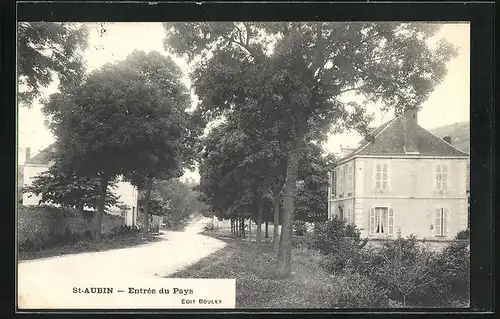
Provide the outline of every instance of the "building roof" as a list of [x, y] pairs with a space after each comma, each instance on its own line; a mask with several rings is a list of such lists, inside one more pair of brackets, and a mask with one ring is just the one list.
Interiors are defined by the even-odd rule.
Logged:
[[374, 129], [370, 134], [371, 140], [364, 138], [353, 152], [342, 158], [341, 161], [357, 155], [377, 155], [418, 156], [437, 156], [466, 157], [468, 154], [457, 149], [450, 144], [416, 124], [414, 135], [417, 140], [418, 150], [418, 154], [413, 153], [409, 154], [405, 152], [404, 138], [405, 134], [404, 127], [404, 113]]
[[50, 156], [55, 149], [55, 147], [53, 143], [46, 148], [39, 152], [38, 154], [31, 158], [25, 161], [25, 165], [35, 164], [38, 165], [48, 165], [50, 161]]

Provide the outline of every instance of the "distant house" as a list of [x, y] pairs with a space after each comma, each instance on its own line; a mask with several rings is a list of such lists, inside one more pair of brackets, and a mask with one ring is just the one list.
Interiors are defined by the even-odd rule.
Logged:
[[[116, 206], [112, 207], [108, 210], [108, 213], [122, 216], [125, 220], [126, 225], [131, 226], [137, 225], [137, 213], [138, 193], [136, 187], [120, 179], [117, 184], [117, 188], [113, 190], [116, 194], [120, 196], [120, 204], [126, 206], [125, 208]], [[35, 157], [30, 157], [30, 151], [28, 147], [26, 150], [26, 157], [22, 170], [23, 180], [18, 182], [24, 187], [31, 184], [34, 177], [47, 170], [53, 164], [49, 159], [49, 155], [51, 151], [54, 151], [54, 146], [52, 145], [41, 151]], [[22, 205], [38, 205], [41, 198], [33, 194], [26, 193], [22, 195]]]
[[452, 146], [450, 137], [439, 138], [418, 125], [418, 112], [414, 108], [378, 127], [354, 149], [343, 149], [344, 153], [334, 171], [330, 173], [330, 185], [328, 193], [328, 210], [329, 218], [336, 216], [344, 219], [362, 229], [362, 234], [371, 238], [394, 238], [399, 233], [404, 237], [412, 234], [419, 238], [451, 239], [460, 231], [467, 228], [468, 199], [467, 194], [467, 171], [468, 155]]

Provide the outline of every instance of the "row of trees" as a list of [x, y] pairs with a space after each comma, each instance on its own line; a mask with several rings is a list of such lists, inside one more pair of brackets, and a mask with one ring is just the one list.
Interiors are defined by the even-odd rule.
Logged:
[[[441, 40], [433, 50], [428, 45], [428, 41], [439, 29], [438, 25], [407, 23], [378, 22], [347, 23], [302, 22], [201, 22], [197, 23], [165, 23], [165, 49], [186, 58], [191, 65], [191, 80], [200, 102], [196, 110], [205, 123], [222, 122], [205, 138], [200, 163], [201, 186], [207, 202], [219, 215], [228, 217], [247, 213], [260, 223], [263, 217], [263, 203], [267, 197], [273, 201], [275, 225], [282, 223], [277, 255], [277, 270], [284, 275], [291, 275], [292, 222], [296, 216], [297, 190], [306, 185], [299, 182], [300, 163], [306, 153], [324, 142], [329, 133], [354, 129], [366, 137], [371, 118], [366, 110], [367, 104], [383, 105], [384, 109], [399, 113], [410, 107], [419, 107], [446, 74], [446, 64], [456, 53], [451, 44]], [[357, 98], [347, 101], [343, 98], [348, 91]]]

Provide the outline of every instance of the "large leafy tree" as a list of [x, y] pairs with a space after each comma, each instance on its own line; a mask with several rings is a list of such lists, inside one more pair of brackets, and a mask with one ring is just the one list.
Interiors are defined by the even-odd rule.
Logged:
[[[56, 147], [64, 152], [63, 162], [79, 176], [100, 179], [100, 197], [98, 207], [99, 220], [96, 230], [96, 238], [100, 238], [102, 220], [105, 204], [108, 185], [117, 176], [122, 175], [138, 183], [146, 177], [159, 171], [178, 170], [178, 155], [181, 151], [180, 143], [184, 142], [185, 125], [183, 121], [187, 98], [186, 90], [181, 84], [175, 64], [170, 58], [160, 58], [155, 53], [144, 57], [143, 65], [152, 64], [159, 76], [153, 77], [139, 68], [135, 62], [140, 53], [133, 53], [125, 60], [115, 64], [107, 64], [90, 74], [82, 85], [69, 88], [51, 96], [50, 101], [44, 105], [43, 111], [51, 117], [51, 129], [57, 138]], [[163, 164], [172, 159], [172, 163]]]
[[19, 94], [19, 98], [22, 105], [30, 106], [32, 101], [41, 95], [40, 90], [50, 85], [54, 79], [54, 74], [58, 78], [61, 87], [73, 86], [81, 83], [85, 73], [85, 62], [82, 54], [87, 46], [88, 31], [85, 25], [74, 23], [44, 22], [19, 22], [17, 38], [18, 58], [18, 67], [19, 85], [22, 90]]
[[194, 144], [200, 131], [197, 127], [195, 117], [185, 111], [191, 107], [190, 94], [186, 87], [180, 80], [184, 74], [171, 58], [167, 58], [155, 51], [148, 53], [135, 51], [127, 59], [125, 63], [145, 77], [148, 85], [154, 85], [159, 97], [154, 103], [148, 113], [149, 120], [145, 124], [145, 128], [150, 134], [159, 133], [155, 136], [151, 135], [137, 155], [138, 159], [142, 162], [138, 169], [125, 173], [125, 177], [141, 189], [143, 197], [142, 206], [144, 217], [144, 230], [149, 231], [149, 205], [155, 179], [167, 180], [180, 177], [185, 167], [192, 168], [194, 161]]
[[[446, 72], [446, 64], [456, 53], [452, 45], [441, 40], [435, 48], [429, 48], [428, 41], [439, 29], [438, 25], [418, 23], [372, 22], [357, 23], [303, 22], [264, 23], [237, 22], [165, 23], [166, 36], [165, 46], [173, 52], [186, 56], [193, 65], [193, 82], [201, 102], [199, 106], [207, 120], [228, 112], [250, 127], [258, 128], [274, 126], [287, 147], [286, 176], [283, 189], [283, 229], [281, 233], [278, 269], [285, 275], [291, 274], [291, 251], [292, 223], [294, 216], [294, 201], [299, 161], [307, 139], [321, 141], [333, 130], [354, 129], [366, 135], [370, 118], [366, 116], [366, 103], [377, 103], [398, 113], [408, 108], [419, 107], [443, 78]], [[348, 92], [357, 96], [358, 100], [347, 102], [341, 98]]]

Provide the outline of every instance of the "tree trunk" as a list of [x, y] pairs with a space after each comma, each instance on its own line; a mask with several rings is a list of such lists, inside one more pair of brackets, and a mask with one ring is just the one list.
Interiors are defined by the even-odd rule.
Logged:
[[239, 228], [238, 219], [235, 219], [234, 221], [235, 233], [238, 238], [239, 236]]
[[109, 182], [109, 177], [105, 176], [106, 177], [102, 177], [101, 183], [100, 196], [98, 205], [97, 220], [94, 236], [95, 240], [100, 240], [101, 238], [102, 226], [103, 217], [105, 212], [107, 190]]
[[278, 253], [280, 240], [279, 233], [280, 210], [281, 205], [280, 188], [281, 187], [276, 187], [273, 191], [274, 216], [273, 225], [273, 244], [274, 252], [276, 256], [277, 259], [278, 257]]
[[269, 238], [268, 227], [269, 224], [267, 220], [265, 223], [265, 238]]
[[231, 234], [234, 234], [233, 229], [233, 219], [230, 219], [230, 227], [231, 231], [230, 229]]
[[143, 219], [144, 217], [143, 224], [143, 232], [147, 234], [149, 233], [149, 204], [151, 196], [152, 189], [153, 183], [153, 178], [150, 176], [147, 177], [146, 185], [146, 189], [143, 208]]
[[248, 232], [249, 242], [251, 242], [252, 234], [252, 221], [250, 218], [248, 222], [249, 230]]
[[241, 237], [244, 238], [245, 238], [245, 221], [244, 217], [241, 217]]
[[288, 156], [286, 176], [285, 181], [283, 195], [283, 216], [281, 233], [278, 256], [278, 272], [283, 276], [291, 276], [291, 263], [292, 243], [293, 229], [292, 225], [294, 217], [294, 200], [295, 194], [299, 160], [300, 160], [305, 134], [302, 132], [297, 135], [294, 147]]
[[258, 208], [257, 226], [256, 239], [256, 243], [259, 244], [261, 243], [262, 237], [262, 204], [263, 200], [261, 199], [259, 199]]

